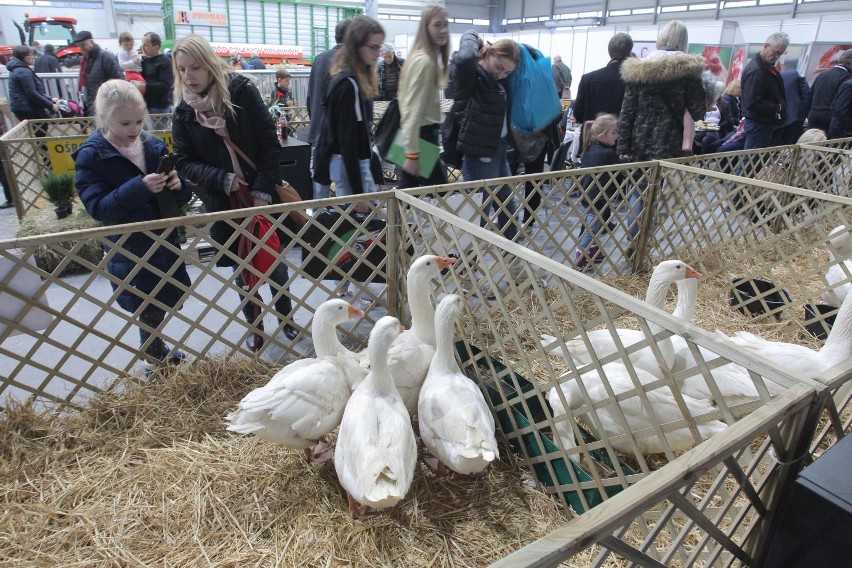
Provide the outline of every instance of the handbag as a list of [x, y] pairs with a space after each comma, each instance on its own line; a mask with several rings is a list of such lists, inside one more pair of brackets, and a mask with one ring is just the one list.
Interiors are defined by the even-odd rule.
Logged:
[[442, 149], [441, 158], [445, 164], [456, 169], [461, 169], [462, 165], [463, 154], [458, 151], [458, 145], [460, 130], [460, 121], [456, 118], [455, 114], [452, 110], [447, 115], [441, 128], [442, 142]]
[[[295, 189], [287, 182], [282, 179], [282, 182], [275, 185], [275, 192], [279, 199], [283, 203], [295, 203], [303, 201], [301, 197]], [[241, 150], [228, 139], [224, 138], [225, 142], [253, 169], [257, 171], [255, 163]], [[300, 227], [305, 225], [307, 220], [300, 211], [294, 210], [289, 213], [288, 218]], [[248, 205], [242, 206], [247, 207]]]
[[561, 99], [564, 100], [570, 100], [571, 98], [571, 91], [570, 87], [566, 86], [567, 87], [564, 87], [562, 92], [561, 95]]
[[388, 105], [375, 128], [375, 145], [381, 157], [386, 156], [400, 127], [401, 117], [399, 109], [398, 101], [395, 97]]

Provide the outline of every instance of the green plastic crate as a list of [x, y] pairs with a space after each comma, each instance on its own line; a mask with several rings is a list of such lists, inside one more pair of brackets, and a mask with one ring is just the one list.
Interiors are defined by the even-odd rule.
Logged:
[[[531, 382], [513, 371], [507, 376], [501, 379], [498, 387], [496, 377], [491, 377], [491, 366], [499, 375], [507, 368], [504, 364], [483, 354], [481, 350], [474, 346], [467, 347], [463, 341], [457, 341], [456, 350], [460, 357], [462, 366], [467, 375], [486, 390], [493, 406], [498, 406], [507, 401], [523, 398], [526, 403], [526, 409], [520, 400], [496, 412], [497, 421], [504, 434], [515, 432], [515, 424], [524, 430], [533, 422], [545, 421], [549, 413], [544, 407], [546, 403], [537, 392]], [[592, 477], [583, 469], [560, 455], [560, 450], [549, 435], [538, 432], [542, 445], [533, 433], [522, 434], [518, 437], [508, 438], [513, 452], [521, 459], [553, 455], [549, 460], [551, 467], [557, 478], [557, 484], [553, 480], [545, 463], [533, 464], [532, 470], [539, 482], [546, 486], [569, 485], [573, 483], [568, 467], [572, 467], [577, 480], [581, 482], [592, 481]], [[577, 513], [583, 513], [586, 509], [576, 490], [566, 490], [561, 494]], [[593, 507], [604, 501], [598, 489], [584, 489], [583, 493], [588, 506]], [[616, 470], [605, 450], [591, 450], [591, 457], [612, 471]], [[624, 487], [617, 485], [605, 487], [606, 495], [611, 496], [620, 492]], [[621, 470], [627, 475], [636, 474], [635, 470], [619, 459]], [[581, 427], [580, 430], [587, 444], [597, 439]], [[480, 377], [489, 377], [483, 381]], [[528, 408], [530, 416], [525, 413]]]

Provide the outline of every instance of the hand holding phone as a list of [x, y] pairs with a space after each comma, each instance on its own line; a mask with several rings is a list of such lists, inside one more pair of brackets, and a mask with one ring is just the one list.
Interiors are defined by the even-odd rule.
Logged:
[[157, 173], [163, 174], [167, 174], [175, 169], [176, 161], [176, 156], [172, 153], [168, 153], [161, 156], [157, 169]]

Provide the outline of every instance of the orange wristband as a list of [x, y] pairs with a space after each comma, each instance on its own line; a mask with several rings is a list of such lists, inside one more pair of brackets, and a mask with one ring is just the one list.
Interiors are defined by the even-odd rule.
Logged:
[[405, 154], [406, 159], [417, 160], [419, 159], [419, 154]]

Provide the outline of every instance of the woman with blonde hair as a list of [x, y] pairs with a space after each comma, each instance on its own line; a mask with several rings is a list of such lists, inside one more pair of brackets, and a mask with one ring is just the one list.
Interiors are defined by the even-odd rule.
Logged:
[[[454, 103], [447, 121], [442, 129], [446, 144], [450, 144], [452, 130], [457, 129], [457, 142], [450, 152], [457, 152], [462, 156], [461, 169], [465, 181], [470, 181], [509, 177], [511, 174], [507, 157], [510, 115], [505, 80], [514, 70], [520, 59], [520, 48], [518, 43], [510, 39], [501, 39], [491, 44], [484, 43], [474, 30], [463, 33], [458, 52], [452, 64], [450, 74], [456, 88]], [[513, 239], [518, 232], [516, 215], [517, 205], [509, 185], [503, 185], [497, 191], [493, 199], [485, 203], [486, 215], [492, 209], [498, 209], [497, 220], [498, 228], [506, 238]]]
[[449, 35], [448, 12], [444, 6], [432, 3], [423, 9], [414, 44], [402, 72], [398, 97], [403, 146], [406, 158], [402, 168], [400, 188], [447, 183], [446, 165], [440, 159], [429, 172], [422, 171], [419, 160], [420, 148], [419, 139], [437, 146], [440, 142], [441, 113], [439, 92], [447, 83], [449, 51]]
[[[327, 112], [315, 153], [314, 181], [325, 186], [334, 181], [336, 196], [356, 195], [375, 191], [375, 185], [370, 168], [370, 161], [372, 153], [369, 126], [371, 111], [367, 103], [378, 95], [377, 59], [385, 36], [383, 28], [376, 20], [364, 15], [353, 17], [347, 28], [341, 48], [337, 50], [331, 65], [331, 81], [327, 88], [324, 104]], [[359, 202], [355, 210], [364, 213], [370, 208], [366, 202]]]
[[[274, 187], [280, 181], [279, 170], [280, 145], [275, 125], [254, 83], [245, 76], [234, 72], [229, 65], [217, 56], [205, 38], [192, 34], [175, 41], [172, 55], [175, 78], [174, 97], [173, 138], [179, 173], [205, 189], [205, 205], [208, 212], [226, 211], [247, 206], [261, 206], [280, 202]], [[292, 301], [286, 288], [288, 277], [287, 265], [280, 261], [268, 275], [271, 292], [275, 298], [275, 311], [286, 337], [292, 341], [297, 337], [298, 332], [291, 322]], [[222, 220], [213, 224], [210, 234], [217, 243], [224, 244], [230, 241], [231, 255], [221, 255], [216, 264], [236, 267], [239, 239], [233, 238], [234, 227]], [[256, 315], [256, 305], [247, 301], [242, 311], [255, 330], [246, 343], [250, 351], [257, 351], [262, 346], [263, 318]], [[236, 277], [237, 286], [244, 288], [239, 272]]]

